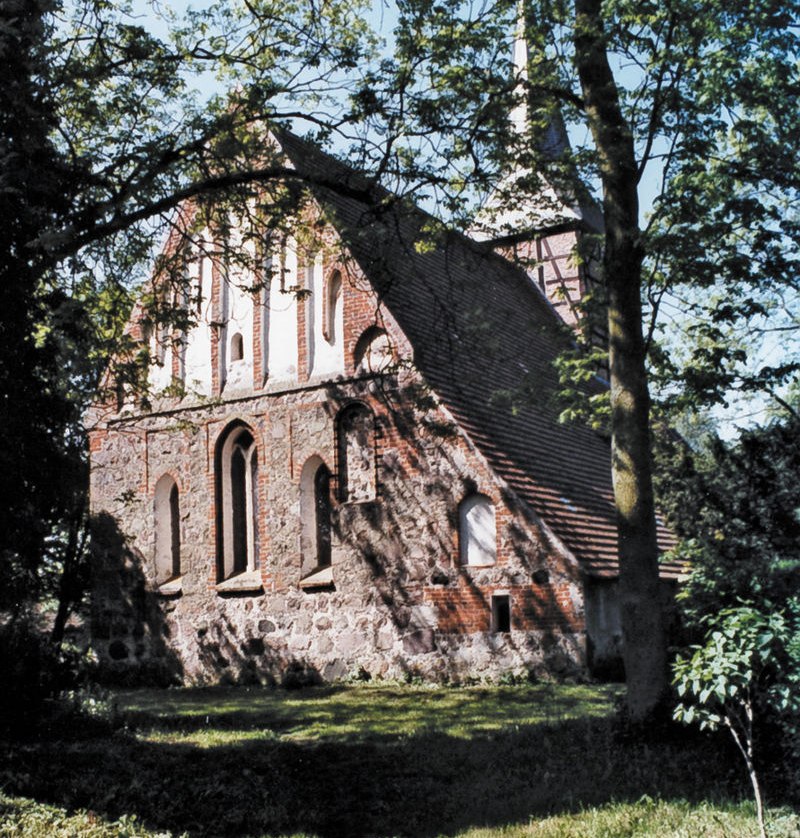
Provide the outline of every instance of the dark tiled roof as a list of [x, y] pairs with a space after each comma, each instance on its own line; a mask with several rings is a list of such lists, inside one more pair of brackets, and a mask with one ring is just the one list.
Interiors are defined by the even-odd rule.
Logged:
[[[360, 200], [355, 193], [370, 186], [362, 176], [290, 133], [277, 135], [296, 170], [310, 179], [345, 184], [345, 193], [318, 186], [311, 187], [364, 273], [411, 342], [416, 366], [495, 470], [568, 547], [592, 576], [614, 576], [617, 572], [617, 544], [608, 441], [587, 428], [559, 423], [552, 399], [558, 383], [552, 360], [570, 341], [562, 323], [523, 270], [467, 238], [432, 223], [432, 217], [378, 189], [372, 196], [383, 203], [376, 211], [371, 200]], [[671, 546], [671, 533], [661, 529], [661, 548]], [[663, 567], [663, 575], [676, 576], [678, 567]]]

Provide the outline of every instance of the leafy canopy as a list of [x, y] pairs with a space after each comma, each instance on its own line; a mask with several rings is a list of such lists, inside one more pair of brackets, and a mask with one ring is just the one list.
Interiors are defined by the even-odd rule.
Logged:
[[[617, 0], [601, 4], [602, 27], [625, 128], [633, 143], [641, 211], [639, 241], [645, 258], [641, 289], [650, 348], [661, 346], [651, 357], [655, 386], [671, 404], [722, 403], [732, 391], [780, 393], [800, 370], [797, 335], [800, 156], [795, 152], [800, 131], [799, 4], [761, 0], [733, 5], [727, 2]], [[520, 176], [502, 184], [499, 193], [510, 208], [541, 207], [543, 177], [574, 205], [588, 202], [587, 189], [598, 199], [606, 163], [587, 128], [591, 119], [576, 73], [576, 18], [572, 3], [549, 0], [476, 4], [459, 0], [401, 0], [395, 62], [367, 76], [356, 99], [360, 117], [385, 139], [375, 156], [382, 170], [407, 176], [443, 210], [470, 226], [477, 196], [496, 186], [501, 173], [516, 169]], [[524, 80], [511, 67], [510, 33], [516, 30], [520, 7], [530, 56]], [[513, 131], [508, 114], [524, 98], [530, 119], [527, 131]]]
[[796, 478], [800, 468], [800, 423], [794, 418], [742, 433], [738, 440], [727, 443], [712, 435], [694, 449], [672, 436], [664, 435], [657, 446], [658, 484], [661, 508], [681, 541], [673, 557], [685, 560], [692, 573], [683, 585], [680, 596], [684, 616], [694, 625], [718, 612], [721, 607], [733, 607], [744, 598], [767, 611], [784, 607], [791, 598], [799, 595], [798, 570], [800, 563], [800, 487]]
[[[163, 36], [148, 31], [128, 0], [3, 0], [0, 4], [0, 52], [4, 57], [4, 82], [0, 95], [0, 211], [4, 220], [0, 237], [0, 281], [5, 293], [0, 316], [0, 420], [6, 440], [0, 458], [0, 553], [3, 569], [1, 612], [21, 615], [50, 593], [85, 539], [74, 534], [86, 519], [85, 466], [82, 412], [97, 391], [112, 351], [127, 349], [121, 333], [131, 307], [131, 293], [146, 271], [157, 227], [175, 223], [174, 209], [189, 198], [227, 199], [233, 205], [249, 209], [257, 192], [288, 172], [264, 141], [268, 123], [300, 116], [325, 131], [341, 122], [347, 95], [374, 49], [360, 0], [334, 0], [321, 5], [287, 2], [214, 3], [181, 19], [162, 10]], [[230, 97], [202, 94], [194, 76], [213, 73], [235, 89]]]

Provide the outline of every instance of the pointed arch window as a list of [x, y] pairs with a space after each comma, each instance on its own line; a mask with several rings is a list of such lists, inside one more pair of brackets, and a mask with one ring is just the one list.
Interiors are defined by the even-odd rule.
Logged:
[[495, 565], [497, 554], [495, 508], [489, 498], [481, 494], [473, 494], [465, 498], [459, 506], [459, 534], [460, 560], [463, 565], [477, 566]]
[[218, 444], [217, 462], [218, 577], [221, 582], [238, 578], [244, 583], [260, 582], [258, 578], [258, 482], [257, 447], [251, 430], [242, 423], [232, 427]]
[[337, 425], [337, 440], [339, 480], [339, 499], [343, 502], [356, 502], [373, 500], [376, 495], [376, 482], [375, 424], [373, 412], [364, 403], [355, 403], [343, 409], [339, 415]]
[[330, 472], [324, 464], [317, 469], [314, 479], [315, 531], [316, 537], [315, 553], [318, 567], [324, 567], [331, 566], [331, 514], [330, 491]]
[[160, 586], [179, 578], [181, 574], [181, 548], [179, 491], [176, 482], [169, 474], [165, 474], [156, 483], [154, 495], [155, 539], [155, 569], [156, 583]]
[[330, 483], [331, 474], [327, 466], [318, 456], [309, 459], [302, 468], [300, 485], [301, 527], [301, 581], [319, 582], [324, 578], [326, 582], [331, 581], [330, 572], [332, 553], [332, 533]]

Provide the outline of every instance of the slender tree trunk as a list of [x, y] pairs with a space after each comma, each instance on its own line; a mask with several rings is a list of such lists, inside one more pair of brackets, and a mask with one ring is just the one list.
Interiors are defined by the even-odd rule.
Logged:
[[576, 62], [591, 131], [598, 151], [604, 199], [605, 232], [604, 273], [608, 303], [609, 366], [611, 389], [612, 475], [618, 523], [620, 574], [619, 578], [628, 710], [634, 720], [644, 720], [664, 697], [667, 687], [666, 651], [659, 591], [658, 560], [649, 427], [650, 402], [647, 386], [641, 303], [642, 254], [638, 218], [638, 176], [631, 131], [622, 114], [616, 84], [608, 61], [602, 19], [602, 0], [575, 0], [575, 36]]
[[76, 505], [70, 518], [68, 539], [64, 550], [62, 574], [59, 581], [58, 606], [51, 633], [51, 641], [56, 647], [60, 647], [63, 641], [67, 622], [75, 606], [84, 594], [82, 566], [85, 559], [85, 550], [88, 531], [86, 516], [86, 493], [79, 493]]
[[736, 744], [744, 759], [753, 790], [760, 838], [768, 838], [764, 813], [763, 799], [754, 761], [753, 734], [753, 716], [752, 703], [748, 697], [743, 703], [745, 718], [741, 726], [743, 730], [741, 737], [730, 715], [726, 714], [723, 721], [730, 731]]

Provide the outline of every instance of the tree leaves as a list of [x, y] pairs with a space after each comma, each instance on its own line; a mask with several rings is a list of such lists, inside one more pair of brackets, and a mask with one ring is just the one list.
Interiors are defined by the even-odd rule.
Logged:
[[703, 730], [716, 730], [723, 725], [730, 731], [743, 757], [753, 786], [762, 836], [766, 834], [763, 817], [763, 809], [755, 759], [755, 723], [770, 718], [783, 723], [788, 732], [794, 733], [800, 706], [800, 601], [793, 599], [783, 609], [769, 613], [746, 603], [722, 610], [706, 620], [707, 630], [704, 644], [690, 647], [688, 655], [679, 655], [673, 663], [674, 684], [680, 701], [674, 711], [674, 718], [686, 724], [697, 723]]
[[765, 609], [782, 608], [789, 599], [800, 594], [796, 570], [800, 565], [800, 523], [796, 511], [800, 505], [800, 490], [796, 478], [800, 465], [800, 428], [795, 418], [784, 422], [774, 422], [770, 427], [743, 433], [737, 442], [727, 443], [715, 438], [697, 442], [694, 450], [673, 436], [661, 435], [657, 449], [657, 480], [661, 508], [682, 540], [675, 552], [675, 557], [684, 559], [692, 571], [680, 594], [684, 615], [693, 625], [744, 598]]

